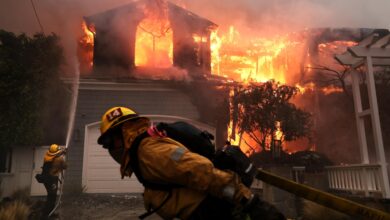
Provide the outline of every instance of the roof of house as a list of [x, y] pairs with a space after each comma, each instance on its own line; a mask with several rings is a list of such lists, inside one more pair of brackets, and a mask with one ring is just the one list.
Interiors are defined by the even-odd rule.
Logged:
[[[118, 15], [126, 15], [131, 14], [136, 17], [141, 19], [143, 15], [142, 12], [142, 4], [145, 4], [146, 0], [140, 0], [138, 1], [132, 2], [125, 5], [85, 17], [84, 18], [88, 23], [92, 23], [98, 26], [107, 24]], [[196, 14], [175, 4], [168, 2], [168, 11], [171, 22], [183, 22], [187, 24], [193, 28], [197, 30], [208, 29], [214, 29], [218, 26], [211, 21]]]

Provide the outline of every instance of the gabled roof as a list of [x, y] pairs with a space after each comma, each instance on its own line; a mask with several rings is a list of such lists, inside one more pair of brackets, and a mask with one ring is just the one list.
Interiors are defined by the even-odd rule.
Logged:
[[[129, 14], [133, 14], [137, 18], [142, 18], [142, 14], [141, 7], [147, 0], [140, 0], [138, 1], [132, 2], [128, 4], [105, 11], [85, 17], [84, 18], [87, 23], [92, 23], [96, 25], [103, 25], [109, 23], [114, 17]], [[168, 9], [169, 15], [171, 22], [178, 20], [186, 23], [192, 26], [197, 29], [214, 29], [218, 26], [209, 20], [202, 17], [190, 11], [168, 1]]]

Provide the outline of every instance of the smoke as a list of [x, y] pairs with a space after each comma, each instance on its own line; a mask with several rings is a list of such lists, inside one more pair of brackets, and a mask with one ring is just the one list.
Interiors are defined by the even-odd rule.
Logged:
[[[81, 25], [83, 17], [113, 8], [119, 6], [124, 3], [129, 2], [124, 0], [118, 1], [98, 1], [90, 0], [86, 1], [66, 0], [51, 1], [45, 0], [32, 0], [34, 4], [40, 21], [43, 27], [43, 31], [47, 34], [54, 33], [60, 36], [67, 62], [68, 70], [73, 72], [73, 57], [75, 57], [77, 52], [77, 42], [82, 34]], [[30, 0], [26, 1], [16, 0], [18, 1], [0, 1], [0, 29], [17, 33], [24, 33], [31, 35], [41, 31]]]
[[247, 0], [238, 1], [234, 0], [221, 0], [213, 1], [199, 0], [195, 1], [183, 0], [188, 8], [217, 23], [225, 25], [229, 24], [241, 27], [245, 27], [250, 32], [257, 32], [262, 34], [297, 31], [307, 28], [328, 27], [332, 27], [336, 28], [343, 27], [359, 28], [363, 27], [368, 28], [390, 28], [390, 15], [387, 11], [390, 6], [390, 2], [385, 0], [372, 2], [361, 0], [349, 1], [323, 0], [314, 0], [310, 1], [304, 0], [279, 0], [269, 1]]
[[[213, 21], [221, 26], [238, 25], [257, 30], [271, 28], [278, 29], [295, 30], [304, 28], [321, 27], [347, 27], [386, 28], [390, 28], [390, 15], [387, 10], [390, 8], [390, 1], [384, 0], [378, 0], [374, 2], [362, 0], [346, 0], [342, 1], [332, 0], [278, 0], [270, 1], [248, 0], [216, 0], [212, 1], [204, 0], [173, 0], [172, 2], [185, 7], [189, 10]], [[128, 4], [134, 0], [86, 0], [82, 1], [74, 0], [59, 0], [55, 1], [43, 0], [33, 0], [46, 32], [66, 32], [72, 29], [72, 26], [80, 24], [74, 23], [81, 20], [83, 16], [87, 16], [123, 5]], [[37, 23], [30, 1], [0, 1], [0, 28], [10, 29], [10, 31], [25, 32], [34, 32], [39, 31], [39, 26]]]
[[[140, 79], [164, 80], [179, 81], [190, 82], [194, 79], [189, 75], [187, 70], [175, 67], [166, 68], [162, 69], [159, 70], [154, 68], [153, 71], [148, 70], [147, 66], [142, 68], [137, 68], [132, 74], [135, 78]], [[152, 72], [153, 74], [150, 73]]]

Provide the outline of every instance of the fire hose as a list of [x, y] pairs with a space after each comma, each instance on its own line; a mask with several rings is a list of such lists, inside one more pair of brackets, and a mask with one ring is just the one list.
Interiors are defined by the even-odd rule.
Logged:
[[[79, 79], [80, 75], [79, 66], [77, 59], [75, 59], [75, 64], [76, 76], [74, 79], [73, 95], [73, 99], [72, 103], [70, 107], [70, 118], [71, 118], [70, 122], [68, 126], [68, 129], [65, 147], [64, 153], [65, 151], [65, 156], [69, 145], [73, 127], [74, 126], [75, 114], [77, 105], [78, 93]], [[59, 197], [53, 210], [49, 213], [49, 217], [54, 213], [59, 206], [61, 202], [63, 191], [64, 182], [65, 180], [64, 175], [64, 171], [62, 171], [61, 174], [61, 178], [59, 192]]]
[[378, 220], [390, 220], [390, 214], [384, 212], [373, 208], [368, 207], [341, 197], [336, 196], [332, 194], [324, 192], [306, 185], [300, 184], [290, 180], [273, 174], [264, 170], [258, 169], [255, 178], [269, 184], [303, 198], [324, 206], [341, 212], [351, 216], [357, 217], [357, 219]]
[[49, 213], [48, 217], [52, 216], [55, 211], [56, 211], [59, 206], [60, 205], [63, 192], [64, 179], [64, 175], [62, 171], [61, 174], [61, 179], [59, 180], [60, 184], [59, 191], [59, 196], [54, 207], [50, 213]]

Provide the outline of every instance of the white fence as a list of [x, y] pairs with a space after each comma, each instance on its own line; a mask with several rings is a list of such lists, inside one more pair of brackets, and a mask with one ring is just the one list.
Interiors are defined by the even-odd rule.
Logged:
[[334, 166], [326, 167], [327, 172], [328, 176], [329, 188], [334, 190], [338, 190], [350, 192], [355, 193], [364, 193], [364, 195], [368, 197], [374, 193], [380, 193], [384, 196], [383, 188], [383, 179], [380, 170], [381, 169], [380, 165], [374, 164], [367, 165], [354, 165], [338, 166]]

